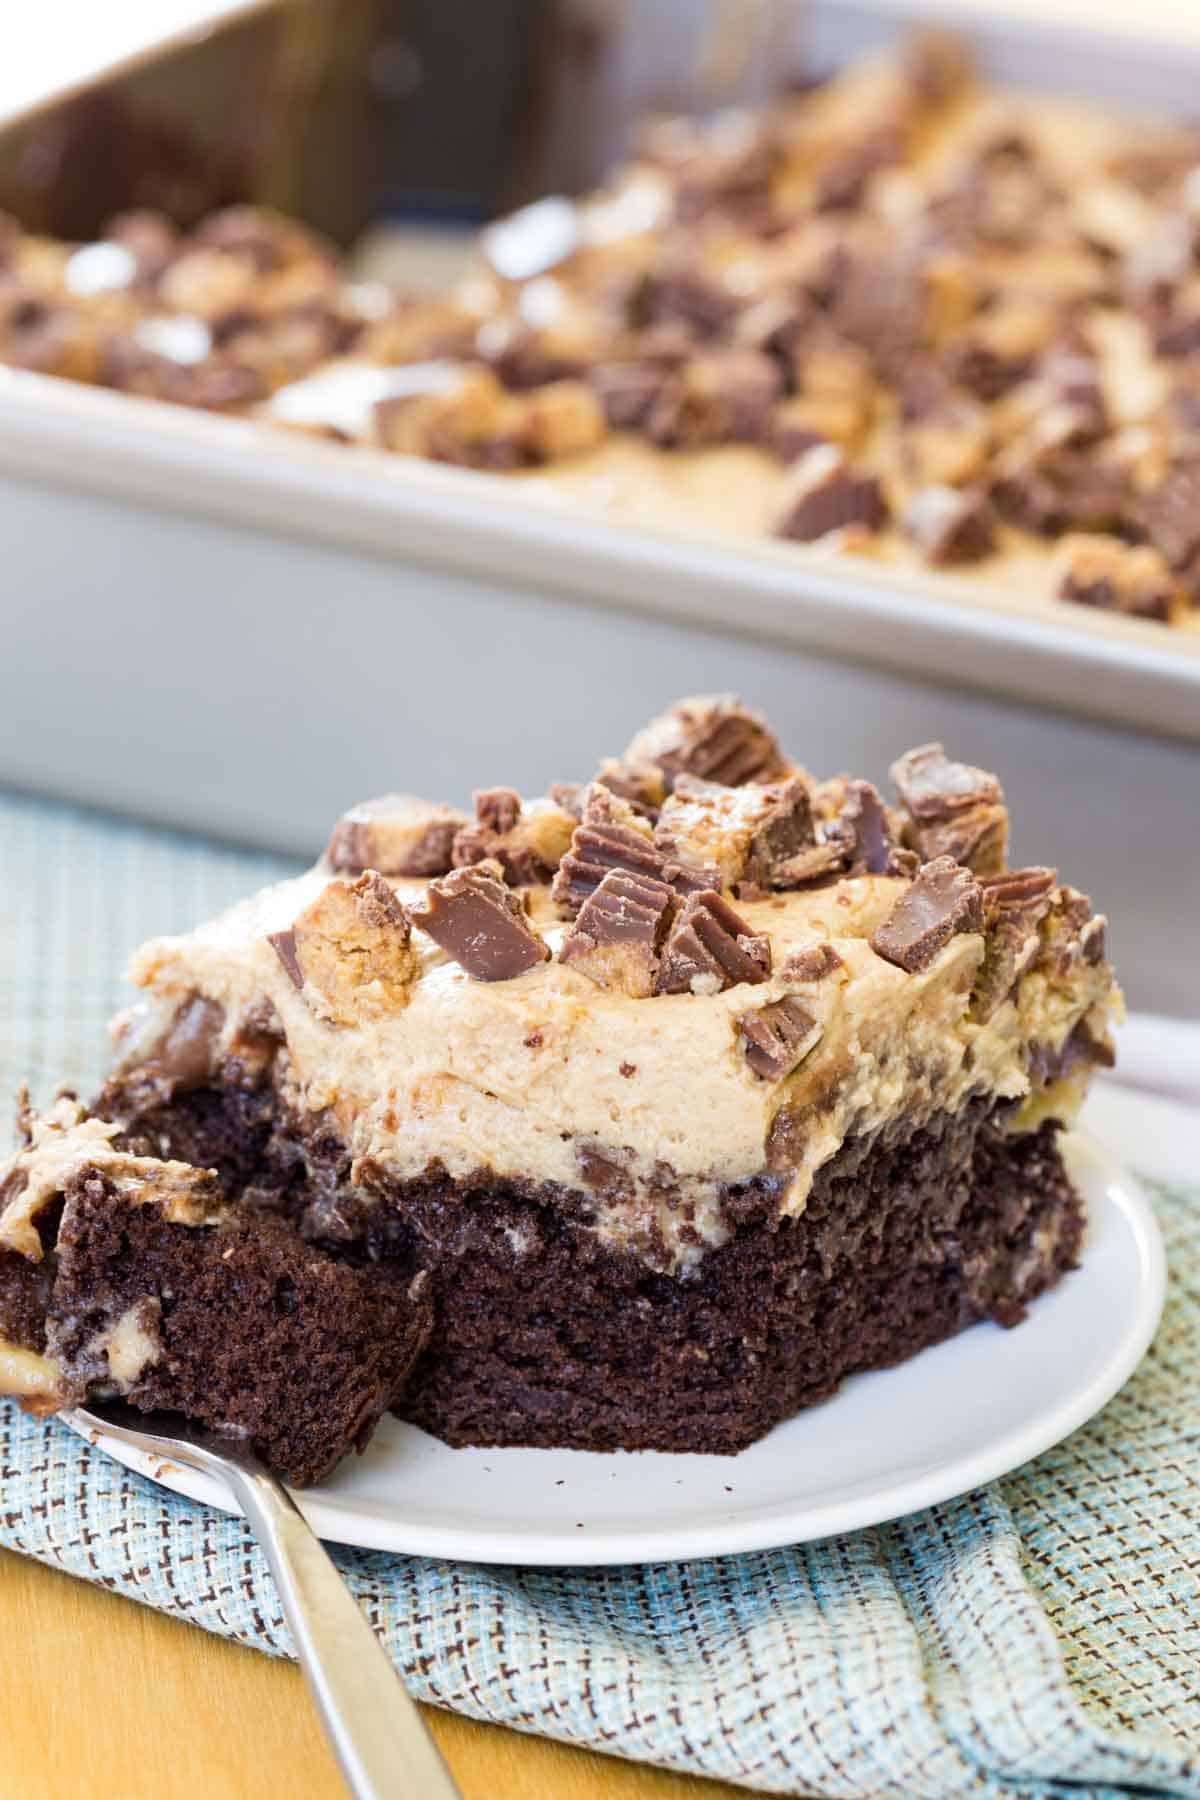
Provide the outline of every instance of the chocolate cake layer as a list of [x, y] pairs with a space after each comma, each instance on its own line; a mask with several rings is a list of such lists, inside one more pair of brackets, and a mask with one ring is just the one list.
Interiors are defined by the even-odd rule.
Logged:
[[[99, 1173], [81, 1176], [69, 1196], [57, 1245], [57, 1270], [47, 1328], [47, 1346], [77, 1383], [111, 1382], [139, 1409], [175, 1411], [224, 1430], [244, 1433], [270, 1466], [296, 1486], [321, 1480], [352, 1448], [364, 1446], [380, 1416], [392, 1404], [428, 1332], [430, 1313], [425, 1280], [341, 1265], [304, 1242], [282, 1219], [233, 1213], [225, 1223], [181, 1232], [152, 1207], [128, 1208]], [[147, 1359], [142, 1367], [116, 1368], [110, 1343], [122, 1326]]]
[[[1011, 1105], [978, 1101], [913, 1132], [898, 1126], [848, 1143], [819, 1174], [800, 1218], [780, 1218], [769, 1179], [730, 1190], [725, 1200], [733, 1235], [684, 1280], [649, 1270], [639, 1258], [604, 1246], [582, 1217], [571, 1219], [562, 1194], [540, 1196], [511, 1183], [393, 1182], [376, 1170], [356, 1189], [330, 1138], [305, 1139], [282, 1121], [274, 1141], [292, 1146], [275, 1166], [278, 1202], [310, 1231], [333, 1226], [341, 1254], [429, 1267], [435, 1303], [435, 1327], [396, 1411], [452, 1444], [735, 1452], [803, 1407], [832, 1395], [846, 1375], [899, 1361], [983, 1318], [1015, 1325], [1029, 1303], [1074, 1264], [1082, 1236], [1084, 1209], [1063, 1168], [1053, 1119], [1031, 1132], [1013, 1133]], [[232, 1095], [224, 1114], [211, 1093], [200, 1108], [194, 1096], [156, 1114], [155, 1129], [171, 1144], [194, 1142], [201, 1115], [207, 1151], [231, 1155], [239, 1108]]]
[[1010, 1324], [1076, 1260], [1084, 1213], [1061, 1164], [1052, 1125], [1029, 1137], [1008, 1138], [975, 1116], [944, 1120], [898, 1145], [851, 1146], [821, 1177], [802, 1219], [748, 1223], [685, 1283], [650, 1275], [602, 1253], [588, 1256], [575, 1233], [544, 1210], [491, 1194], [468, 1206], [446, 1235], [446, 1198], [404, 1196], [404, 1210], [440, 1247], [438, 1323], [398, 1410], [449, 1443], [736, 1452], [805, 1406], [826, 1398], [852, 1373], [899, 1362], [984, 1317]]
[[[35, 1410], [50, 1412], [87, 1399], [120, 1396], [144, 1410], [167, 1410], [249, 1438], [270, 1467], [297, 1485], [321, 1479], [353, 1448], [363, 1446], [380, 1416], [394, 1401], [428, 1335], [433, 1310], [426, 1274], [393, 1258], [386, 1269], [337, 1259], [304, 1238], [282, 1214], [255, 1205], [246, 1174], [259, 1166], [262, 1118], [272, 1110], [266, 1093], [249, 1109], [246, 1095], [227, 1087], [222, 1093], [191, 1097], [193, 1115], [227, 1119], [225, 1182], [213, 1168], [147, 1153], [147, 1144], [63, 1094], [47, 1114], [23, 1113], [26, 1144], [0, 1173], [0, 1392], [15, 1394]], [[178, 1137], [198, 1144], [200, 1134], [183, 1130]]]

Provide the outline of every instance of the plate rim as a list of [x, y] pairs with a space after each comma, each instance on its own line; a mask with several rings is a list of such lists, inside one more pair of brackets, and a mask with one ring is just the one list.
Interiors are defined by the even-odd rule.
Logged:
[[[632, 1528], [610, 1528], [583, 1539], [550, 1529], [539, 1535], [404, 1522], [358, 1511], [353, 1502], [339, 1502], [335, 1493], [312, 1490], [293, 1496], [313, 1528], [324, 1540], [366, 1550], [483, 1564], [534, 1567], [615, 1566], [673, 1562], [767, 1550], [812, 1541], [888, 1523], [958, 1497], [1014, 1471], [1060, 1443], [1098, 1413], [1128, 1381], [1151, 1345], [1166, 1299], [1166, 1253], [1154, 1211], [1140, 1181], [1088, 1131], [1074, 1129], [1064, 1134], [1063, 1146], [1072, 1167], [1084, 1161], [1132, 1241], [1135, 1254], [1130, 1260], [1133, 1313], [1128, 1327], [1089, 1381], [1031, 1420], [935, 1468], [831, 1502], [797, 1507], [790, 1515], [779, 1501], [766, 1514], [740, 1513], [726, 1520], [680, 1527], [667, 1548], [657, 1541], [640, 1551]], [[240, 1511], [216, 1481], [64, 1419], [67, 1427], [126, 1468], [187, 1499], [235, 1516]], [[491, 1447], [488, 1453], [500, 1458], [515, 1452]], [[1086, 1276], [1086, 1258], [1073, 1277]]]

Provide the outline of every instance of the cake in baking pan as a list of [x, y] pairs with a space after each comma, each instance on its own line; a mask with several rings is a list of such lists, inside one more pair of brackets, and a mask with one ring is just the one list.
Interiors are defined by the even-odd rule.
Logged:
[[1193, 127], [1140, 123], [1072, 103], [996, 90], [980, 79], [960, 41], [930, 33], [759, 108], [647, 122], [629, 163], [590, 197], [544, 199], [483, 231], [473, 275], [435, 299], [351, 280], [334, 251], [296, 223], [246, 206], [222, 211], [185, 232], [144, 211], [115, 218], [101, 242], [76, 247], [35, 237], [0, 219], [0, 361], [169, 401], [266, 420], [327, 438], [507, 475], [631, 523], [726, 529], [904, 564], [1002, 578], [1009, 592], [1194, 628], [1200, 576], [1200, 136]]

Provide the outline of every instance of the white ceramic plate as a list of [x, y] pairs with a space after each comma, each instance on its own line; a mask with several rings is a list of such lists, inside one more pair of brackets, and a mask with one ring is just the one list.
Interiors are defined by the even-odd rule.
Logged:
[[[1093, 1415], [1124, 1383], [1147, 1349], [1162, 1311], [1166, 1263], [1151, 1209], [1136, 1182], [1089, 1137], [1074, 1133], [1068, 1141], [1069, 1164], [1089, 1203], [1090, 1223], [1082, 1263], [1011, 1332], [984, 1323], [898, 1367], [853, 1378], [835, 1398], [798, 1416], [737, 1457], [524, 1450], [452, 1450], [413, 1427], [388, 1419], [363, 1457], [345, 1464], [329, 1483], [300, 1497], [307, 1518], [324, 1538], [365, 1547], [478, 1562], [542, 1565], [646, 1562], [739, 1552], [810, 1540], [903, 1516], [1003, 1475], [1061, 1440]], [[120, 1461], [180, 1494], [229, 1509], [223, 1490], [207, 1479], [100, 1437], [98, 1445]]]

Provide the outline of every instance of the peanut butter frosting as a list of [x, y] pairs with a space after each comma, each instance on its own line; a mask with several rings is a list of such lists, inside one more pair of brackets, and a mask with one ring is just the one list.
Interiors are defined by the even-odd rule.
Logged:
[[[656, 825], [609, 789], [586, 788], [578, 826], [556, 874], [506, 885], [497, 820], [519, 836], [521, 802], [504, 789], [479, 796], [480, 825], [463, 827], [460, 866], [443, 877], [336, 873], [326, 858], [306, 874], [266, 889], [188, 935], [154, 940], [137, 953], [131, 974], [148, 999], [115, 1022], [118, 1081], [152, 1070], [180, 1020], [204, 1023], [208, 1064], [252, 1073], [273, 1050], [272, 1077], [296, 1113], [332, 1123], [361, 1173], [370, 1165], [403, 1182], [438, 1170], [463, 1183], [485, 1176], [563, 1195], [606, 1242], [684, 1274], [729, 1236], [728, 1190], [766, 1179], [784, 1216], [802, 1212], [815, 1174], [851, 1138], [927, 1120], [983, 1096], [1045, 1110], [1047, 1084], [1072, 1067], [1079, 1046], [1101, 1055], [1118, 994], [1103, 954], [1103, 920], [1050, 870], [1005, 872], [1006, 818], [998, 783], [927, 745], [895, 766], [906, 810], [885, 809], [869, 783], [820, 784], [781, 765], [767, 728], [730, 700], [684, 702], [651, 739], [683, 804], [663, 801]], [[678, 820], [708, 792], [742, 847], [743, 863], [709, 870], [663, 860], [662, 844], [679, 849]], [[811, 843], [788, 841], [770, 866], [745, 863], [744, 816], [756, 804], [779, 813], [780, 796], [812, 806]], [[640, 963], [585, 954], [597, 931], [608, 951], [632, 941], [604, 924], [638, 922], [645, 890], [666, 896], [671, 936], [650, 906]], [[736, 764], [773, 778], [725, 789], [686, 770], [736, 750]], [[595, 839], [619, 859], [600, 885], [618, 912], [579, 903]], [[421, 926], [468, 897], [471, 933], [437, 941]], [[384, 801], [378, 846], [401, 842], [412, 855], [411, 802], [404, 802], [405, 833], [388, 840]], [[495, 947], [514, 932], [518, 959], [498, 969]], [[631, 891], [628, 871], [656, 855], [661, 876], [643, 871]], [[1078, 1101], [1069, 1081], [1055, 1092], [1059, 1115]], [[564, 945], [583, 934], [585, 955], [564, 957]], [[563, 811], [564, 792], [530, 812]], [[369, 814], [350, 815], [369, 835]]]

